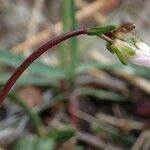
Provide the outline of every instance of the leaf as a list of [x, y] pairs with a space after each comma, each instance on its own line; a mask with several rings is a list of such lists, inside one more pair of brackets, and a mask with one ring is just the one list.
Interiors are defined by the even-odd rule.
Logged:
[[68, 31], [68, 29], [72, 30], [76, 28], [77, 24], [75, 17], [75, 14], [76, 10], [74, 0], [63, 0], [63, 31], [66, 32]]
[[[49, 86], [53, 84], [55, 77], [54, 76], [52, 80], [52, 78], [42, 77], [44, 76], [39, 76], [25, 75], [26, 76], [22, 76], [18, 79], [17, 84], [17, 85], [22, 86], [28, 85], [43, 86]], [[0, 85], [4, 85], [11, 75], [10, 73], [0, 73]], [[58, 79], [58, 75], [56, 78], [57, 79]]]
[[103, 100], [107, 100], [119, 102], [129, 101], [130, 99], [131, 98], [127, 95], [116, 93], [108, 91], [98, 89], [90, 88], [81, 87], [77, 89], [77, 93], [80, 95], [84, 95], [93, 96]]
[[50, 137], [54, 139], [58, 142], [63, 142], [69, 139], [75, 135], [75, 131], [71, 129], [68, 129], [64, 130], [50, 130], [48, 134], [48, 137]]
[[99, 36], [101, 34], [105, 34], [110, 32], [116, 28], [116, 26], [112, 25], [108, 25], [110, 26], [100, 27], [102, 26], [98, 27], [89, 28], [87, 32], [88, 32], [88, 35], [95, 35]]
[[[77, 65], [79, 57], [79, 54], [77, 44], [77, 38], [75, 37], [69, 40], [65, 41], [61, 46], [61, 48], [59, 52], [59, 57], [61, 65], [67, 71], [68, 75], [72, 78], [73, 74], [74, 74], [74, 70]], [[63, 0], [63, 14], [62, 18], [63, 22], [63, 32], [67, 32], [75, 29], [77, 25], [75, 17], [75, 5], [74, 0]]]
[[53, 139], [49, 138], [41, 138], [37, 139], [34, 146], [34, 150], [54, 150], [55, 143]]
[[126, 134], [122, 134], [120, 131], [115, 128], [111, 126], [107, 126], [107, 128], [105, 124], [105, 126], [103, 125], [98, 125], [100, 126], [92, 127], [92, 130], [96, 133], [100, 133], [102, 136], [104, 132], [105, 135], [106, 133], [111, 135], [113, 139], [117, 140], [118, 141], [119, 140], [123, 142], [128, 145], [132, 145], [135, 141], [136, 140], [135, 136]]
[[90, 63], [83, 63], [77, 66], [76, 71], [76, 73], [82, 73], [94, 68], [102, 69], [109, 70], [117, 69], [122, 67], [122, 65], [118, 64], [110, 64], [102, 63], [92, 62]]
[[13, 146], [12, 150], [34, 150], [34, 146], [35, 140], [31, 138], [22, 138], [24, 139], [19, 139], [15, 145]]
[[[54, 78], [64, 78], [65, 76], [65, 74], [63, 70], [57, 67], [55, 67], [44, 64], [38, 60], [36, 60], [33, 64], [32, 63], [30, 67], [29, 65], [28, 71], [29, 73], [41, 75]], [[23, 62], [25, 58], [24, 57], [20, 55], [16, 55], [11, 53], [7, 51], [0, 51], [0, 62], [2, 62], [6, 64], [15, 68], [16, 68]]]
[[150, 77], [150, 68], [147, 68], [142, 66], [138, 66], [133, 64], [129, 64], [128, 66], [125, 66], [131, 70], [132, 68], [133, 73], [147, 78], [149, 79]]
[[17, 141], [17, 142], [13, 147], [11, 150], [54, 150], [55, 146], [55, 143], [53, 139], [49, 138], [35, 138], [27, 137], [25, 138], [19, 139], [19, 141]]

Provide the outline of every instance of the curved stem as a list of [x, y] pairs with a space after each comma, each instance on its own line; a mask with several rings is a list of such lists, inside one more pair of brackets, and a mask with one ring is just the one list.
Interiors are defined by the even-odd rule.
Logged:
[[30, 64], [40, 56], [49, 49], [62, 42], [72, 37], [73, 37], [83, 34], [87, 34], [87, 29], [85, 28], [81, 28], [76, 30], [75, 30], [61, 35], [56, 37], [53, 39], [49, 41], [43, 45], [34, 52], [27, 58], [24, 61], [14, 72], [8, 80], [0, 94], [0, 106], [1, 106], [5, 99], [12, 87], [20, 76], [27, 68]]

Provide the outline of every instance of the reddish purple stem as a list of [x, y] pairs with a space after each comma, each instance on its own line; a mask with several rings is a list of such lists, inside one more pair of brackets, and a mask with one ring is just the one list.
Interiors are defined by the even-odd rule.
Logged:
[[87, 34], [87, 32], [85, 28], [81, 28], [76, 30], [75, 30], [61, 35], [56, 37], [53, 39], [49, 41], [43, 45], [34, 52], [28, 57], [27, 57], [24, 61], [14, 72], [8, 80], [1, 92], [0, 95], [0, 106], [1, 106], [5, 99], [12, 87], [15, 83], [17, 80], [21, 75], [27, 68], [30, 64], [40, 56], [49, 49], [62, 42], [72, 37], [73, 37], [83, 34]]

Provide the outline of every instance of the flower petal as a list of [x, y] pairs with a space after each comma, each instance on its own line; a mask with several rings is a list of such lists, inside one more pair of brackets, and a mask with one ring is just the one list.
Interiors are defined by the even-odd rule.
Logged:
[[150, 47], [146, 44], [142, 42], [137, 42], [136, 44], [139, 49], [148, 53], [150, 53]]
[[141, 52], [141, 53], [138, 52], [135, 56], [130, 58], [130, 62], [131, 62], [138, 65], [148, 67], [150, 67], [150, 54], [145, 53]]

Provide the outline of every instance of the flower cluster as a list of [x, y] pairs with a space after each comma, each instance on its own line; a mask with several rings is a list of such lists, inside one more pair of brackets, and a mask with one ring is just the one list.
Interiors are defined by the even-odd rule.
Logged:
[[132, 33], [130, 32], [124, 32], [118, 31], [113, 34], [113, 42], [111, 43], [108, 42], [107, 45], [107, 49], [112, 53], [116, 54], [120, 61], [124, 64], [128, 64], [128, 62], [136, 64], [141, 66], [150, 67], [150, 47], [146, 44], [140, 39]]

